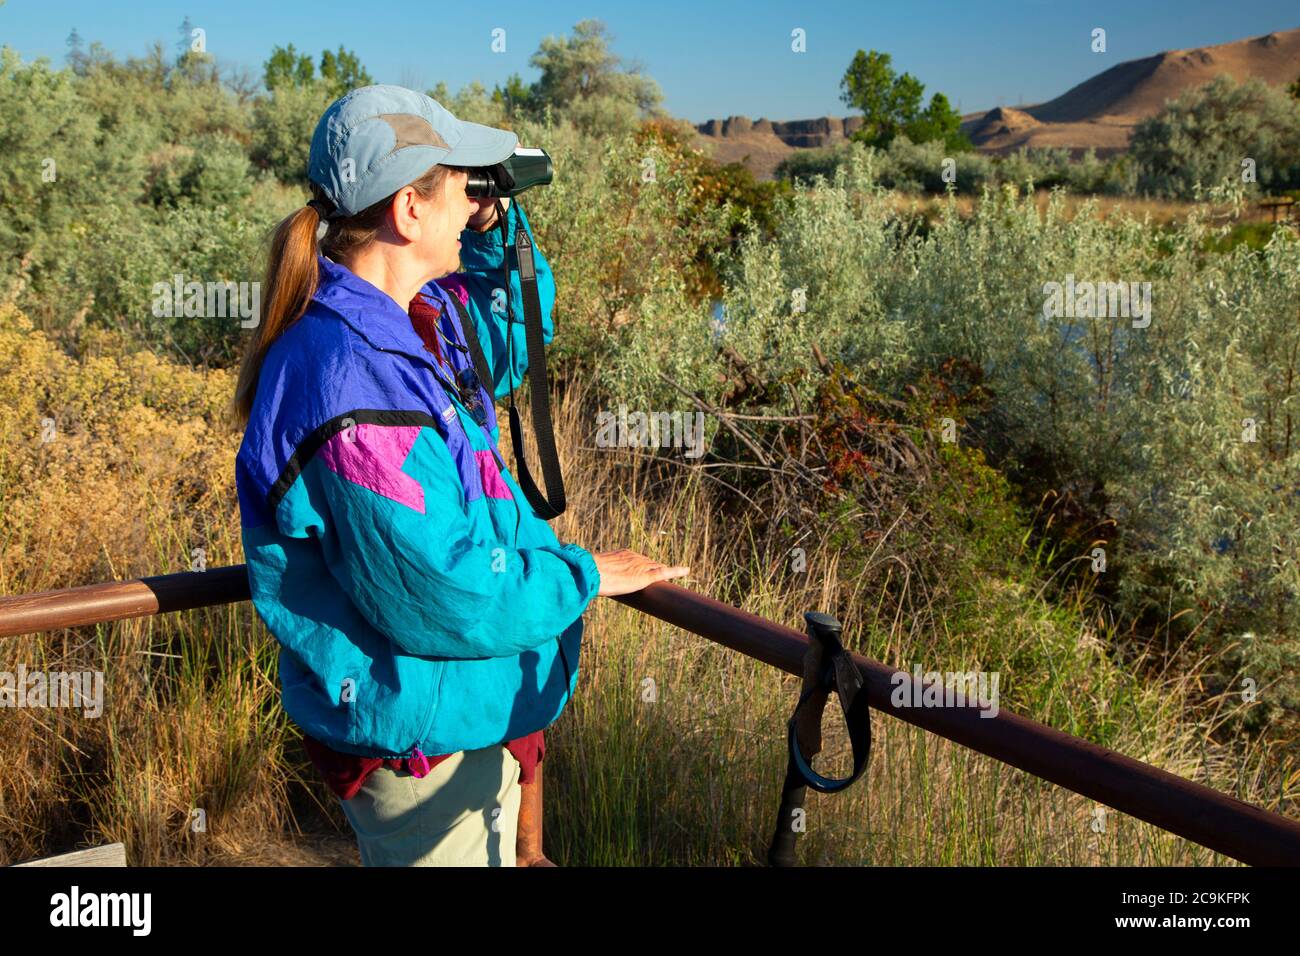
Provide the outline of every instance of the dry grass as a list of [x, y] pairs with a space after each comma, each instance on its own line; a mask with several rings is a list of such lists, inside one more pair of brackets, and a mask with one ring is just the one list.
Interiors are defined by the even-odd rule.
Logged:
[[[0, 862], [15, 862], [92, 843], [123, 841], [131, 864], [349, 864], [346, 826], [323, 786], [311, 778], [278, 703], [274, 643], [247, 604], [14, 639], [0, 643], [0, 669], [101, 670], [106, 673], [106, 712], [95, 720], [65, 709], [0, 709]], [[837, 609], [864, 652], [901, 666], [942, 652], [954, 670], [971, 661], [1052, 672], [1023, 697], [1026, 713], [1064, 727], [1103, 727], [1116, 749], [1267, 805], [1251, 780], [1263, 757], [1249, 752], [1233, 761], [1206, 755], [1203, 730], [1185, 720], [1187, 677], [1142, 686], [1116, 671], [1076, 609], [1053, 608], [1013, 581], [977, 581], [960, 633], [948, 634], [944, 607], [904, 620], [864, 580], [843, 580], [835, 551], [810, 551], [808, 574], [793, 578], [755, 553], [745, 523], [718, 519], [719, 489], [696, 472], [592, 447], [595, 425], [586, 395], [570, 388], [555, 405], [571, 505], [556, 533], [595, 550], [625, 546], [693, 568], [686, 585], [796, 627], [805, 609]], [[7, 404], [0, 481], [5, 530], [0, 569], [7, 594], [186, 569], [201, 546], [209, 567], [241, 562], [232, 470], [238, 438], [219, 425], [232, 376], [168, 366], [148, 355], [120, 355], [106, 338], [85, 362], [70, 360], [12, 313], [0, 317], [0, 395]], [[795, 679], [600, 598], [589, 609], [578, 696], [548, 734], [547, 829], [549, 854], [563, 864], [752, 864], [762, 859], [784, 769], [783, 727], [795, 697]], [[869, 779], [843, 796], [810, 795], [809, 832], [800, 842], [806, 862], [845, 864], [1188, 864], [1226, 861], [1184, 841], [1112, 812], [1097, 834], [1093, 803], [878, 714]], [[828, 766], [844, 766], [844, 742], [828, 725]], [[56, 440], [41, 442], [41, 419], [55, 418]]]
[[[1077, 734], [1105, 725], [1107, 746], [1228, 791], [1249, 783], [1239, 767], [1228, 766], [1185, 717], [1194, 676], [1172, 676], [1144, 687], [1119, 672], [1103, 651], [1095, 626], [1074, 609], [1053, 608], [1023, 585], [991, 578], [976, 589], [978, 607], [966, 612], [964, 634], [945, 634], [944, 607], [899, 625], [900, 614], [838, 573], [838, 554], [810, 549], [808, 573], [793, 583], [778, 567], [757, 563], [741, 529], [721, 527], [710, 517], [717, 490], [695, 474], [681, 476], [659, 502], [649, 493], [650, 475], [625, 453], [591, 447], [596, 424], [582, 393], [568, 391], [555, 411], [572, 501], [556, 532], [594, 550], [626, 546], [693, 570], [685, 585], [798, 628], [805, 610], [836, 610], [850, 634], [869, 635], [857, 649], [896, 666], [935, 659], [936, 645], [953, 649], [944, 669], [993, 668], [1031, 688], [1021, 712]], [[797, 694], [797, 680], [611, 601], [597, 601], [588, 612], [579, 697], [548, 735], [548, 844], [552, 858], [569, 865], [752, 864], [763, 861], [784, 774], [784, 726]], [[809, 832], [800, 841], [804, 861], [840, 865], [1182, 865], [1232, 862], [1186, 841], [913, 727], [876, 714], [873, 758], [866, 784], [834, 797], [810, 793]], [[827, 772], [844, 772], [851, 765], [847, 737], [827, 716]], [[1253, 752], [1240, 757], [1243, 766], [1257, 766], [1267, 757]], [[735, 585], [743, 569], [748, 586]]]

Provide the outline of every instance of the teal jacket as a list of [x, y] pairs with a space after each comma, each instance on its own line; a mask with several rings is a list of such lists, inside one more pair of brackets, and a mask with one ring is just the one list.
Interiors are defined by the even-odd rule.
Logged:
[[[404, 309], [383, 292], [329, 259], [319, 258], [320, 286], [305, 314], [285, 331], [266, 353], [236, 468], [243, 541], [254, 607], [279, 644], [283, 706], [300, 729], [337, 751], [375, 757], [429, 756], [485, 747], [545, 728], [560, 714], [577, 684], [583, 612], [600, 587], [594, 558], [580, 546], [562, 544], [531, 508], [501, 458], [493, 399], [481, 390], [488, 422], [477, 425], [455, 390], [456, 375], [473, 366], [464, 346], [461, 317], [473, 322], [495, 379], [491, 391], [499, 396], [522, 379], [527, 363], [517, 263], [511, 263], [508, 321], [501, 268], [504, 251], [499, 230], [462, 233], [462, 271], [424, 288], [444, 338], [442, 362], [427, 348]], [[550, 341], [555, 290], [549, 264], [536, 252], [546, 341]], [[517, 227], [532, 231], [517, 201], [508, 212], [508, 246]]]

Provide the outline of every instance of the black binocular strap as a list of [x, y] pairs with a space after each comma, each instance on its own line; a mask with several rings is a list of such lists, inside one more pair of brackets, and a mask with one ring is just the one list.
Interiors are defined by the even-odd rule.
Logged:
[[[529, 359], [527, 373], [530, 385], [530, 406], [547, 496], [543, 495], [536, 485], [525, 459], [521, 417], [515, 404], [513, 382], [510, 390], [509, 415], [518, 484], [535, 512], [546, 521], [558, 516], [566, 510], [567, 502], [554, 437], [549, 401], [549, 388], [536, 269], [533, 246], [521, 223], [516, 229], [515, 246], [524, 309], [525, 339]], [[472, 319], [467, 314], [461, 323], [475, 370], [491, 401], [495, 402], [495, 384]], [[506, 216], [503, 211], [499, 213], [503, 245], [503, 266], [506, 276], [507, 322], [507, 354], [512, 356], [513, 319], [509, 299], [509, 247], [505, 244]]]
[[[475, 328], [473, 320], [467, 314], [460, 316], [461, 324], [470, 356], [476, 373], [487, 394], [489, 401], [495, 401], [495, 383]], [[454, 295], [450, 294], [446, 297], [455, 311]]]
[[[521, 416], [515, 404], [513, 382], [510, 390], [509, 413], [512, 442], [517, 469], [516, 480], [537, 515], [547, 521], [566, 511], [567, 501], [554, 437], [549, 400], [549, 386], [535, 261], [532, 243], [522, 223], [518, 221], [515, 232], [516, 265], [520, 275], [528, 365], [527, 373], [530, 386], [530, 406], [546, 495], [542, 494], [532, 476], [525, 458]], [[506, 214], [499, 214], [507, 281], [507, 351], [512, 356], [513, 319], [509, 305], [509, 251], [506, 241]]]

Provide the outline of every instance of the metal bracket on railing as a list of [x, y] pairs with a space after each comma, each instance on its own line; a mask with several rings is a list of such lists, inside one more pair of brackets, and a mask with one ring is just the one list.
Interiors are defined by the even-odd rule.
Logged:
[[[811, 640], [803, 662], [803, 681], [800, 698], [788, 723], [788, 745], [789, 757], [775, 833], [769, 848], [768, 861], [771, 866], [795, 866], [795, 841], [807, 816], [803, 804], [807, 786], [821, 793], [836, 793], [852, 785], [865, 771], [869, 760], [871, 743], [870, 712], [861, 674], [839, 639], [843, 628], [833, 616], [811, 611], [805, 615]], [[815, 772], [809, 762], [821, 749], [821, 721], [825, 705], [832, 688], [837, 692], [846, 721], [855, 763], [851, 775], [838, 779], [827, 778]]]

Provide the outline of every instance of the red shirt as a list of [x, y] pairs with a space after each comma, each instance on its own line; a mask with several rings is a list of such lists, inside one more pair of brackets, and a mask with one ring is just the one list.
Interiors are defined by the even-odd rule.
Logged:
[[444, 361], [440, 341], [438, 325], [442, 309], [442, 303], [426, 299], [423, 294], [418, 294], [409, 302], [408, 311], [413, 329], [419, 334], [427, 349], [433, 353], [441, 367]]
[[[368, 776], [382, 765], [396, 771], [406, 771], [422, 777], [434, 766], [451, 755], [425, 755], [386, 759], [365, 757], [337, 752], [304, 733], [303, 742], [308, 755], [333, 792], [344, 800], [351, 799], [359, 790]], [[520, 764], [520, 785], [532, 784], [536, 767], [544, 757], [543, 731], [539, 730], [529, 735], [506, 742], [505, 746]]]

